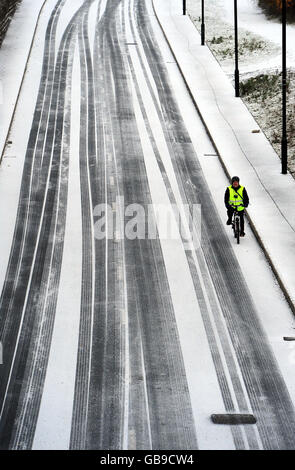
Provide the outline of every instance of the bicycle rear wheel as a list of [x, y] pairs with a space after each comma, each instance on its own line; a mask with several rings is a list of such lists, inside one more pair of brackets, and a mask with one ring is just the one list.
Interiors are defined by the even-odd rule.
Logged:
[[236, 217], [235, 224], [235, 233], [237, 241], [237, 244], [241, 243], [240, 242], [240, 222], [239, 217]]

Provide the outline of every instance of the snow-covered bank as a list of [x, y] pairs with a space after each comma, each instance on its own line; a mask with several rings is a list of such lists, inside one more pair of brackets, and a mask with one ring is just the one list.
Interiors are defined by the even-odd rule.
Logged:
[[[239, 37], [239, 68], [241, 82], [245, 84], [242, 98], [276, 151], [280, 156], [281, 112], [281, 89], [278, 74], [281, 70], [281, 26], [278, 21], [267, 19], [257, 6], [256, 0], [240, 0], [238, 5]], [[206, 42], [223, 69], [233, 82], [234, 76], [234, 38], [233, 15], [233, 2], [229, 0], [212, 0], [206, 3], [205, 12]], [[287, 66], [293, 68], [289, 71], [288, 108], [288, 137], [289, 169], [294, 175], [295, 169], [295, 137], [292, 131], [292, 125], [294, 117], [294, 109], [295, 95], [294, 90], [295, 76], [292, 71], [295, 66], [295, 55], [290, 46], [288, 46]], [[201, 26], [201, 0], [187, 0], [187, 6], [188, 12], [193, 22], [200, 32]], [[288, 25], [288, 34], [287, 39], [289, 45], [295, 42], [295, 25]]]
[[22, 0], [12, 20], [0, 50], [0, 123], [0, 159], [4, 149], [7, 136], [23, 77], [39, 14], [44, 3], [44, 0]]
[[[281, 47], [282, 39], [282, 27], [280, 21], [277, 19], [273, 19], [267, 18], [263, 11], [257, 6], [257, 0], [238, 0], [238, 11], [239, 25], [243, 28], [255, 34], [258, 34], [268, 40]], [[229, 23], [233, 24], [234, 15], [233, 10], [234, 4], [233, 0], [223, 0], [223, 4], [225, 9], [225, 18]], [[290, 46], [295, 43], [295, 24], [287, 24], [287, 41]], [[295, 56], [293, 48], [289, 46], [288, 51], [288, 62], [290, 66], [295, 66]]]
[[14, 15], [15, 11], [19, 4], [21, 0], [7, 0], [9, 1], [0, 0], [0, 46], [9, 26], [11, 19]]

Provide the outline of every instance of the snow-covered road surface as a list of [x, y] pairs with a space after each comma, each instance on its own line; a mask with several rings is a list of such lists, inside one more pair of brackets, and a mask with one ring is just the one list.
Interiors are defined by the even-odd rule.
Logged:
[[[0, 447], [4, 449], [290, 449], [295, 447], [295, 390], [289, 375], [292, 369], [284, 343], [276, 344], [286, 331], [291, 332], [292, 316], [251, 233], [237, 249], [221, 218], [223, 191], [227, 183], [214, 154], [214, 149], [194, 108], [156, 21], [150, 0], [75, 1], [55, 0], [48, 18], [39, 92], [33, 83], [25, 82], [12, 131], [12, 146], [3, 162], [0, 175], [0, 213], [7, 229], [1, 251], [3, 267], [0, 313], [0, 337], [4, 352], [4, 363], [0, 369]], [[148, 238], [106, 237], [100, 240], [96, 237], [97, 205], [109, 203], [120, 220], [124, 208], [137, 203], [147, 212], [150, 204], [176, 205], [187, 204], [202, 207], [201, 244], [188, 245], [180, 236], [172, 240], [164, 237]], [[215, 426], [209, 416], [217, 412], [242, 412], [255, 414], [258, 424], [242, 426]], [[34, 114], [22, 128], [21, 119], [27, 92], [37, 99]], [[6, 210], [6, 191], [10, 186], [19, 193], [19, 202], [14, 198]], [[268, 297], [261, 294], [261, 277]], [[124, 207], [114, 206], [124, 196]], [[269, 318], [271, 306], [277, 311]]]

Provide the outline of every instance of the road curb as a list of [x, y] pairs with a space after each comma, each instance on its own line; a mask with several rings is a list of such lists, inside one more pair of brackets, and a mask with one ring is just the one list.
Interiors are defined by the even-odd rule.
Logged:
[[[200, 110], [198, 104], [185, 76], [169, 39], [162, 24], [160, 17], [154, 4], [154, 0], [152, 0], [153, 10], [165, 38], [179, 70], [189, 94], [197, 111], [209, 137], [215, 150], [224, 171], [230, 182], [231, 176], [225, 163], [221, 156], [221, 155], [212, 135]], [[264, 243], [257, 229], [248, 212], [246, 211], [247, 218], [250, 226], [265, 256], [267, 261], [270, 266], [277, 281], [292, 311], [295, 317], [295, 304], [289, 291], [281, 277], [275, 263], [273, 261], [271, 256], [266, 248]], [[207, 45], [203, 46], [206, 47], [210, 50]], [[209, 52], [213, 55], [211, 51]]]

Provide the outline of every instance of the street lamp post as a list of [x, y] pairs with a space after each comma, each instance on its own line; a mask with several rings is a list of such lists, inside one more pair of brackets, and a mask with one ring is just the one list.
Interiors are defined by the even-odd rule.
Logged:
[[204, 13], [204, 0], [202, 0], [202, 15], [201, 32], [201, 45], [205, 45], [205, 30]]
[[183, 0], [183, 15], [186, 15], [186, 0]]
[[234, 0], [234, 19], [235, 39], [235, 96], [239, 98], [239, 78], [238, 59], [238, 26], [237, 7], [237, 0]]
[[287, 128], [286, 105], [286, 99], [287, 81], [286, 58], [286, 0], [283, 0], [282, 5], [282, 129], [281, 152], [282, 170], [282, 174], [287, 174]]

